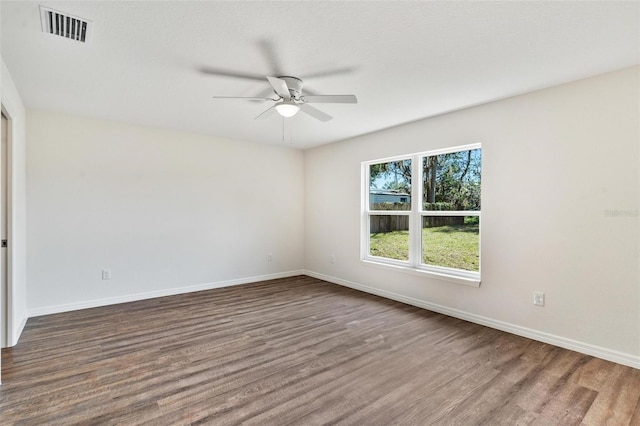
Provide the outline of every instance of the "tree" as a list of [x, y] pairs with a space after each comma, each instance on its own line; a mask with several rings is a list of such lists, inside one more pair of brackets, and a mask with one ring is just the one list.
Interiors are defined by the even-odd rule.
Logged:
[[401, 160], [392, 162], [376, 164], [370, 166], [370, 180], [372, 187], [377, 188], [376, 182], [379, 178], [383, 178], [383, 189], [393, 189], [405, 193], [410, 194], [411, 188], [411, 160]]
[[423, 196], [424, 202], [429, 203], [436, 203], [436, 191], [437, 169], [437, 164], [438, 156], [424, 157], [423, 164], [424, 169], [423, 172]]
[[480, 210], [481, 150], [477, 149], [426, 157], [424, 161], [424, 200], [428, 203], [449, 203], [453, 210]]
[[[480, 210], [481, 156], [481, 149], [469, 150], [424, 157], [422, 167], [423, 203], [445, 203], [450, 206], [446, 209], [457, 210]], [[372, 188], [377, 188], [379, 183], [385, 189], [390, 189], [405, 193], [410, 194], [412, 181], [411, 170], [411, 159], [375, 164], [370, 166], [370, 180]]]

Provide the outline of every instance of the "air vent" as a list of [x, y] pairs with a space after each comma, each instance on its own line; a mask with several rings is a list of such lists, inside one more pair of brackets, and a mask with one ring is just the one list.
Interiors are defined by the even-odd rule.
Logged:
[[90, 42], [93, 28], [93, 22], [82, 18], [51, 9], [41, 5], [40, 10], [42, 27], [42, 31], [45, 33], [84, 43]]

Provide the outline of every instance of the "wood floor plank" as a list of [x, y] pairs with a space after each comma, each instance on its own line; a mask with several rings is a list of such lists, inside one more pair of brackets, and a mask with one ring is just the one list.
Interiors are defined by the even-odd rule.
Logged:
[[0, 424], [175, 425], [311, 425], [322, 424], [365, 425], [633, 425], [640, 424], [640, 370], [623, 366], [311, 278], [302, 276], [33, 318], [28, 321], [18, 346], [1, 351], [3, 384], [0, 388]]
[[640, 370], [629, 370], [623, 366], [615, 365], [613, 369], [609, 369], [608, 380], [602, 383], [599, 388], [599, 392], [591, 408], [583, 420], [583, 423], [587, 425], [605, 425], [622, 424], [627, 421], [630, 425], [640, 424], [640, 422], [633, 422], [629, 420], [635, 416], [640, 420], [640, 413], [636, 413], [640, 408], [638, 404], [640, 400]]

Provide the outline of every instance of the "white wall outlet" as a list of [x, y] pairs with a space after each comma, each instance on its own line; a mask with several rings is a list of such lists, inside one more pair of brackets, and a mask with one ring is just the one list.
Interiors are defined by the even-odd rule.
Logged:
[[329, 256], [329, 259], [331, 264], [335, 264], [335, 255], [333, 254]]
[[272, 262], [273, 261], [273, 257], [272, 253], [268, 253], [267, 257], [267, 261], [270, 262]]
[[110, 280], [112, 277], [112, 273], [111, 269], [102, 269], [102, 280]]
[[545, 297], [544, 292], [534, 291], [533, 294], [533, 304], [539, 306], [544, 306], [545, 304]]

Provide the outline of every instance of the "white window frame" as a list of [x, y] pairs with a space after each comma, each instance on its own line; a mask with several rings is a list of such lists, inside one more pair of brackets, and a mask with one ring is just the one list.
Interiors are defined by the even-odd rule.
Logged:
[[[422, 211], [423, 180], [422, 173], [422, 159], [425, 157], [470, 150], [481, 149], [481, 143], [465, 145], [373, 160], [361, 163], [362, 181], [361, 214], [361, 260], [366, 264], [421, 275], [452, 282], [478, 287], [481, 282], [481, 232], [482, 226], [481, 211]], [[479, 252], [479, 272], [422, 264], [422, 220], [423, 216], [475, 216], [480, 219]], [[369, 201], [370, 189], [370, 178], [369, 167], [376, 164], [400, 161], [411, 160], [411, 210], [371, 210]], [[370, 217], [376, 215], [404, 215], [409, 217], [409, 261], [403, 261], [370, 255]]]

